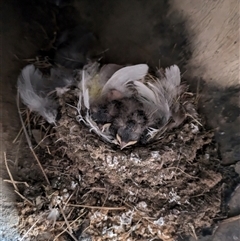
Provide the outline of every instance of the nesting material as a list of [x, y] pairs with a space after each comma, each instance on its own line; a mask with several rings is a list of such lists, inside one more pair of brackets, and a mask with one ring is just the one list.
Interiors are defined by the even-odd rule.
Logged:
[[[211, 227], [221, 210], [221, 186], [225, 173], [221, 171], [220, 164], [217, 155], [217, 148], [212, 141], [213, 133], [205, 129], [201, 118], [193, 118], [189, 115], [179, 127], [165, 132], [154, 142], [144, 145], [139, 145], [121, 150], [115, 145], [104, 141], [94, 133], [90, 132], [88, 127], [77, 120], [78, 112], [76, 108], [79, 100], [76, 88], [63, 93], [58, 100], [60, 115], [54, 127], [46, 122], [34, 113], [29, 114], [27, 110], [22, 118], [27, 120], [25, 129], [33, 144], [33, 151], [41, 162], [42, 172], [37, 164], [29, 167], [29, 165], [23, 166], [21, 171], [25, 174], [23, 179], [29, 186], [24, 186], [19, 190], [22, 200], [18, 204], [20, 215], [20, 222], [19, 227], [25, 240], [52, 240], [56, 241], [69, 240], [129, 240], [150, 240], [159, 239], [165, 241], [175, 240], [179, 235], [191, 235], [195, 237], [201, 230], [201, 228]], [[188, 101], [193, 103], [195, 98], [192, 93], [185, 93], [188, 97]]]

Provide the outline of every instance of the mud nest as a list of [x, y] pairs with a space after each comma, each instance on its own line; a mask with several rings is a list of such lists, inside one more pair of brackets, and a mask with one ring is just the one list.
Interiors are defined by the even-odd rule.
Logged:
[[165, 133], [157, 142], [144, 146], [137, 146], [122, 151], [110, 144], [105, 143], [101, 140], [85, 126], [76, 121], [77, 112], [73, 107], [78, 101], [72, 89], [59, 99], [61, 107], [59, 120], [57, 126], [53, 127], [45, 122], [40, 118], [26, 110], [22, 117], [27, 120], [25, 127], [31, 143], [30, 148], [40, 163], [26, 161], [18, 168], [21, 175], [21, 181], [25, 181], [25, 185], [20, 185], [18, 192], [21, 198], [18, 204], [20, 216], [19, 230], [26, 240], [52, 240], [56, 241], [75, 240], [159, 240], [168, 241], [173, 240], [182, 235], [191, 235], [196, 237], [203, 228], [213, 227], [214, 219], [221, 218], [222, 212], [222, 185], [228, 174], [221, 168], [216, 145], [213, 141], [213, 133], [205, 129], [201, 117], [197, 120], [190, 117], [178, 128]]

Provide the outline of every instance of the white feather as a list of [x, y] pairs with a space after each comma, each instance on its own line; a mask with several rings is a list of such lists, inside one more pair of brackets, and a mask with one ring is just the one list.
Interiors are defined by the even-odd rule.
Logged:
[[39, 89], [37, 91], [37, 86], [40, 86], [38, 82], [41, 82], [43, 78], [42, 75], [39, 70], [35, 69], [36, 68], [32, 65], [27, 65], [22, 71], [18, 78], [17, 84], [19, 93], [22, 101], [31, 111], [35, 111], [36, 112], [46, 119], [49, 123], [55, 123], [56, 118], [57, 114], [57, 105], [56, 101], [51, 98], [45, 93]]
[[131, 82], [144, 78], [148, 71], [148, 65], [144, 64], [139, 64], [137, 65], [129, 66], [122, 68], [114, 73], [104, 86], [101, 93], [103, 95], [107, 94], [110, 90], [114, 89], [122, 93], [124, 96], [128, 97], [129, 93], [130, 93], [128, 87], [127, 89], [127, 85], [130, 81]]
[[86, 73], [85, 75], [85, 70], [82, 70], [82, 77], [81, 84], [82, 90], [81, 88], [82, 92], [82, 96], [84, 105], [89, 111], [90, 106], [89, 103], [89, 92], [87, 87], [87, 83], [86, 83], [87, 81], [85, 77]]
[[174, 66], [170, 66], [170, 68], [166, 68], [165, 73], [165, 78], [161, 79], [162, 85], [164, 89], [164, 93], [166, 100], [167, 100], [170, 107], [172, 106], [179, 96], [179, 88], [181, 80], [181, 76], [179, 67], [176, 65], [172, 65]]
[[166, 78], [167, 82], [173, 86], [174, 87], [176, 87], [180, 85], [181, 79], [180, 70], [178, 66], [177, 65], [173, 65], [168, 68], [166, 68], [165, 73]]
[[100, 69], [99, 76], [99, 81], [100, 85], [104, 86], [106, 83], [112, 76], [115, 72], [122, 68], [122, 66], [115, 64], [107, 64], [101, 67], [103, 68]]
[[157, 102], [156, 96], [154, 92], [148, 87], [146, 85], [139, 81], [134, 81], [134, 87], [135, 87], [137, 91], [140, 96], [141, 97], [147, 100], [148, 101], [152, 102], [156, 104]]

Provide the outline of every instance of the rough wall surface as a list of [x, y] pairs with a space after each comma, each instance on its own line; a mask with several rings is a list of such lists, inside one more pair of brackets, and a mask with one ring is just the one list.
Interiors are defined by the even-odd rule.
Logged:
[[187, 19], [186, 25], [190, 36], [190, 43], [192, 51], [192, 57], [187, 66], [188, 71], [186, 74], [192, 77], [196, 76], [202, 78], [208, 82], [211, 82], [217, 85], [226, 86], [240, 83], [239, 74], [240, 67], [239, 63], [240, 47], [239, 37], [240, 37], [239, 27], [240, 15], [240, 2], [236, 0], [219, 0], [215, 1], [209, 0], [200, 1], [186, 0], [182, 1], [172, 0], [171, 6], [176, 10], [181, 12]]

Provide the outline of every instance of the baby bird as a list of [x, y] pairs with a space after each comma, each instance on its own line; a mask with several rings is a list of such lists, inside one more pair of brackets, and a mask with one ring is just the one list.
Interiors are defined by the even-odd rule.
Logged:
[[[180, 84], [180, 71], [178, 67], [174, 65], [166, 69], [164, 74], [158, 72], [159, 77], [152, 78], [152, 82], [148, 76], [148, 66], [144, 64], [123, 67], [118, 66], [110, 67], [103, 66], [100, 70], [99, 75], [96, 65], [85, 66], [82, 72], [82, 79], [80, 89], [78, 107], [78, 120], [84, 122], [90, 129], [96, 133], [106, 141], [116, 144], [122, 149], [138, 143], [145, 144], [150, 142], [158, 138], [168, 129], [174, 128], [180, 125], [184, 120], [186, 116], [186, 110], [194, 109], [187, 101], [183, 106], [180, 100], [183, 92], [186, 90], [185, 86]], [[97, 83], [99, 91], [93, 95], [91, 89], [95, 88], [93, 83]], [[108, 76], [105, 79], [101, 76]]]
[[120, 147], [122, 149], [126, 147], [134, 144], [138, 142], [142, 136], [147, 125], [148, 121], [148, 117], [145, 112], [143, 104], [135, 98], [123, 98], [119, 100], [113, 100], [97, 107], [91, 114], [92, 119], [99, 125], [102, 125], [108, 128], [108, 131], [110, 135], [116, 138], [116, 142]]

